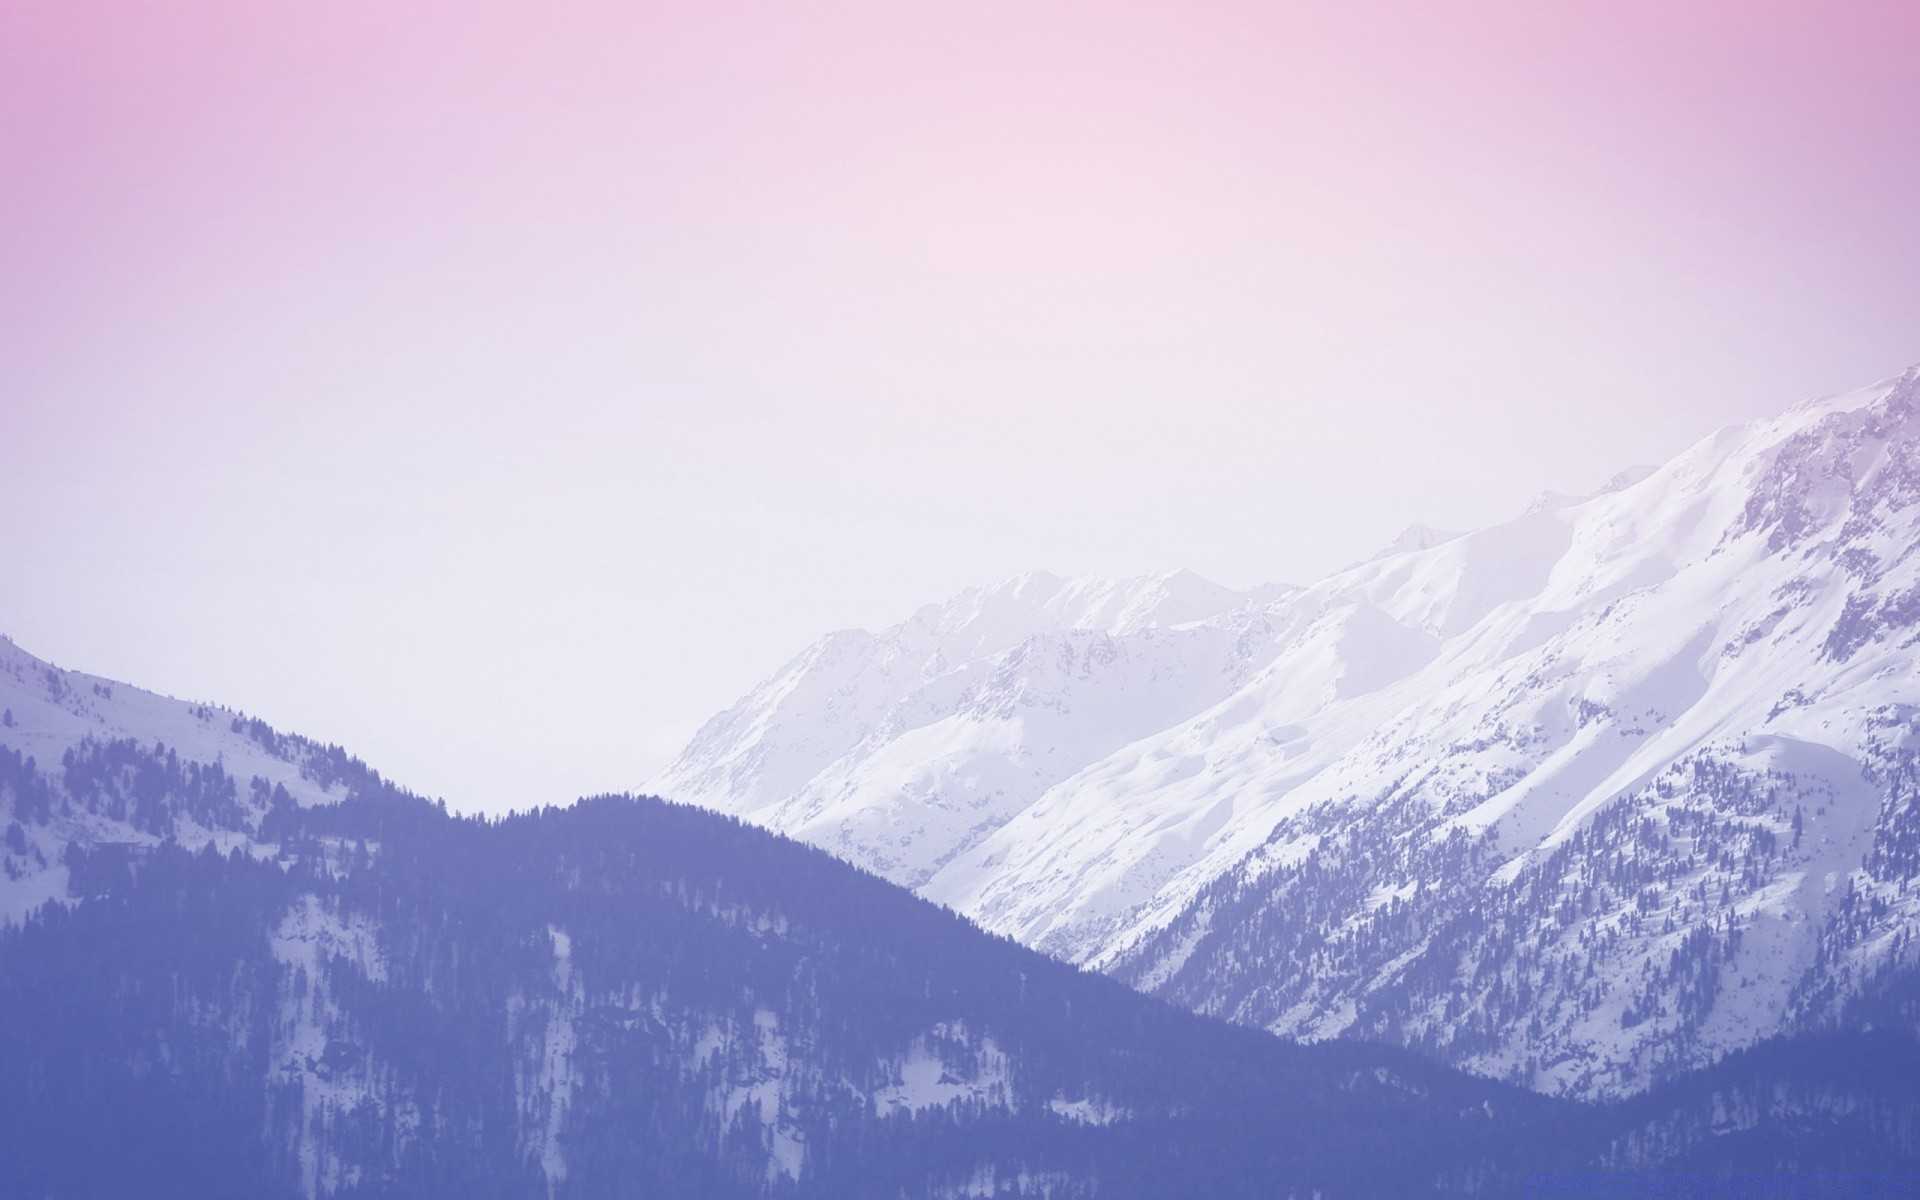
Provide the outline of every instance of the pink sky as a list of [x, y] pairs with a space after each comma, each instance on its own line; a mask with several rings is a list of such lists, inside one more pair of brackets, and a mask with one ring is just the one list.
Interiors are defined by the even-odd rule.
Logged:
[[233, 704], [353, 747], [408, 783], [486, 808], [634, 784], [683, 730], [830, 626], [886, 623], [957, 587], [1031, 568], [1125, 574], [1187, 565], [1231, 583], [1308, 578], [1370, 552], [1410, 521], [1469, 526], [1506, 517], [1541, 489], [1580, 490], [1728, 423], [1889, 374], [1920, 358], [1920, 8], [1906, 3], [701, 5], [37, 0], [0, 9], [0, 413], [7, 429], [0, 629], [64, 664]]

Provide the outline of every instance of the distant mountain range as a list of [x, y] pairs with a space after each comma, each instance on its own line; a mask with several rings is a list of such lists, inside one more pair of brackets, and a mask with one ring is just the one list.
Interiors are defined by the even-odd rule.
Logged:
[[[458, 817], [391, 784], [353, 756], [235, 712], [64, 670], [0, 641], [0, 1197], [1069, 1197], [1514, 1196], [1535, 1173], [1593, 1171], [1916, 1171], [1920, 1163], [1920, 975], [1913, 934], [1920, 856], [1920, 578], [1920, 374], [1717, 437], [1587, 499], [1548, 497], [1511, 524], [1460, 536], [1417, 529], [1394, 550], [1309, 588], [1235, 593], [1184, 574], [1118, 583], [1033, 576], [965, 595], [882, 634], [834, 634], [706, 728], [658, 786], [746, 819], [642, 797], [603, 797], [499, 820]], [[892, 883], [754, 824], [780, 829], [897, 881]]]
[[1591, 497], [1544, 496], [1514, 521], [1463, 534], [1416, 527], [1381, 554], [1308, 587], [1235, 592], [1186, 573], [1117, 581], [1029, 575], [929, 606], [890, 630], [829, 634], [705, 727], [648, 789], [807, 840], [1027, 944], [1202, 1012], [1291, 1035], [1398, 1043], [1539, 1091], [1587, 1098], [1631, 1094], [1777, 1034], [1843, 1025], [1911, 981], [1920, 893], [1920, 387], [1920, 367], [1895, 379], [1710, 436], [1662, 467], [1629, 469]]

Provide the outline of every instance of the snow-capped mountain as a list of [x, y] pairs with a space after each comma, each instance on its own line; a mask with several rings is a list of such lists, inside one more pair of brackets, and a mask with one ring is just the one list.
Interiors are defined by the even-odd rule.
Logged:
[[1386, 553], [1305, 588], [1242, 596], [1189, 577], [1099, 583], [1033, 576], [957, 598], [880, 634], [833, 634], [705, 728], [653, 788], [809, 839], [1023, 941], [1204, 1010], [1295, 1035], [1392, 1038], [1546, 1090], [1589, 1095], [1629, 1091], [1787, 1028], [1823, 1022], [1876, 977], [1910, 960], [1920, 816], [1914, 805], [1920, 700], [1920, 368], [1893, 380], [1711, 436], [1659, 469], [1629, 469], [1592, 497], [1544, 496], [1514, 521], [1461, 535], [1416, 528]]
[[[254, 834], [276, 798], [302, 806], [341, 800], [349, 777], [372, 774], [338, 748], [275, 732], [262, 722], [221, 706], [176, 700], [115, 681], [52, 666], [0, 636], [0, 798], [13, 794], [14, 810], [0, 855], [0, 924], [16, 921], [43, 902], [67, 895], [65, 851], [70, 843], [155, 846], [169, 837], [194, 850], [211, 843], [223, 852], [254, 843]], [[38, 775], [99, 772], [107, 803], [82, 807], [37, 785]], [[191, 775], [203, 800], [185, 808], [148, 804], [148, 797], [186, 784]], [[114, 746], [117, 742], [158, 751], [161, 768], [175, 778], [161, 779], [132, 766], [135, 757]], [[22, 805], [46, 809], [28, 815]]]
[[814, 842], [907, 886], [925, 887], [952, 862], [1085, 766], [1233, 693], [1261, 666], [1269, 641], [1261, 612], [1281, 591], [1236, 592], [1183, 572], [1131, 580], [1066, 580], [1040, 572], [962, 594], [877, 635], [850, 630], [829, 635], [708, 725], [651, 789], [674, 798], [715, 807]]

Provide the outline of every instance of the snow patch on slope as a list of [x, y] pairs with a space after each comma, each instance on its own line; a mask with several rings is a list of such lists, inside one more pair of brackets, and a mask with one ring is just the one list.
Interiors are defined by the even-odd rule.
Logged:
[[875, 1111], [884, 1116], [898, 1112], [915, 1113], [962, 1103], [1014, 1110], [1010, 1059], [990, 1036], [971, 1042], [963, 1025], [946, 1023], [936, 1027], [930, 1035], [915, 1040], [907, 1052], [885, 1068], [896, 1081], [875, 1090], [871, 1099]]
[[369, 1067], [369, 1054], [357, 1041], [331, 991], [332, 972], [346, 969], [374, 981], [386, 978], [377, 929], [364, 917], [347, 918], [312, 894], [296, 898], [269, 942], [275, 958], [292, 978], [292, 986], [282, 988], [283, 1006], [270, 1028], [268, 1086], [294, 1092], [300, 1115], [292, 1149], [303, 1194], [311, 1198], [329, 1194], [359, 1183], [359, 1168], [348, 1166], [327, 1140], [326, 1130], [340, 1127], [357, 1110], [368, 1109], [375, 1119], [394, 1123], [397, 1143], [404, 1144], [420, 1126], [420, 1112], [408, 1101], [392, 1112], [385, 1111]]

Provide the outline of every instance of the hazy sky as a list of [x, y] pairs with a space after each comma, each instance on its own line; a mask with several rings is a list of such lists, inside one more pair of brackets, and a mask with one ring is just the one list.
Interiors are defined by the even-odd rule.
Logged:
[[1661, 460], [1716, 427], [1891, 374], [1920, 358], [1920, 4], [1748, 0], [1464, 3], [492, 3], [485, 0], [18, 0], [0, 12], [0, 632], [59, 664], [238, 707], [353, 750], [402, 782], [466, 808], [503, 808], [636, 785], [701, 720], [830, 627], [886, 624], [961, 587], [1033, 568], [1126, 575], [1187, 565], [1227, 583], [1307, 579], [1370, 553], [1412, 521], [1464, 528], [1513, 515], [1539, 490], [1587, 491], [1630, 462]]

